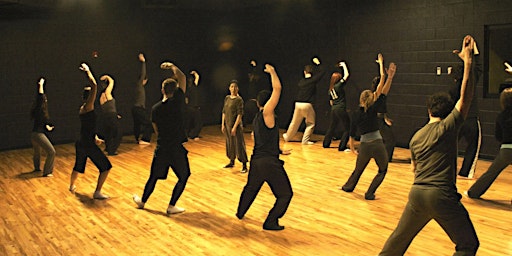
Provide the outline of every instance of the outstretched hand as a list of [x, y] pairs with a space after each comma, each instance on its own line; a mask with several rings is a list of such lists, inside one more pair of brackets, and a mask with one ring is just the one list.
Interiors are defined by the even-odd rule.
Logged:
[[85, 63], [82, 63], [80, 67], [80, 71], [81, 70], [85, 72], [89, 72], [90, 70], [89, 66]]
[[396, 69], [396, 64], [393, 62], [392, 61], [389, 65], [389, 66], [386, 70], [387, 75], [392, 77], [393, 76], [395, 75]]
[[105, 75], [101, 76], [100, 80], [103, 81], [108, 81], [109, 82], [113, 80], [109, 75]]
[[504, 63], [504, 64], [506, 67], [505, 71], [510, 74], [512, 74], [512, 66], [507, 62]]
[[453, 50], [453, 53], [458, 55], [458, 56], [461, 60], [466, 61], [472, 58], [472, 56], [474, 53], [474, 47], [476, 47], [476, 44], [472, 36], [468, 35], [466, 36], [465, 36], [462, 42], [462, 45], [461, 50]]
[[145, 62], [145, 59], [144, 54], [140, 53], [139, 53], [138, 57], [139, 61], [144, 62]]
[[269, 64], [265, 64], [265, 67], [264, 72], [271, 74], [271, 73], [275, 72], [275, 68], [271, 65]]

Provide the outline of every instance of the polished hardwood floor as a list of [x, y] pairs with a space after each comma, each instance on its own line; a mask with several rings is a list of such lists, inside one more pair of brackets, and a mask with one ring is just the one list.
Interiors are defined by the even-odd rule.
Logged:
[[[364, 193], [376, 171], [375, 162], [371, 162], [353, 193], [345, 193], [339, 189], [353, 170], [356, 156], [350, 153], [338, 152], [336, 148], [338, 141], [334, 141], [330, 149], [321, 148], [322, 135], [313, 136], [319, 143], [305, 147], [296, 142], [281, 144], [284, 149], [292, 149], [292, 154], [282, 156], [294, 191], [294, 196], [287, 212], [279, 222], [287, 228], [281, 232], [263, 231], [262, 223], [275, 200], [268, 186], [264, 186], [244, 219], [239, 221], [235, 215], [240, 194], [248, 176], [240, 173], [241, 165], [238, 161], [233, 169], [222, 168], [227, 162], [224, 139], [217, 125], [203, 128], [201, 140], [186, 142], [192, 174], [178, 205], [187, 209], [181, 214], [166, 216], [165, 212], [176, 178], [171, 172], [168, 179], [158, 183], [144, 210], [137, 209], [131, 199], [134, 193], [141, 194], [147, 178], [155, 144], [144, 146], [136, 145], [130, 136], [125, 136], [118, 155], [109, 157], [114, 166], [102, 191], [112, 197], [103, 201], [92, 199], [98, 173], [92, 162], [88, 163], [86, 173], [78, 178], [76, 194], [68, 192], [69, 179], [75, 156], [73, 144], [57, 145], [54, 177], [42, 178], [39, 173], [32, 173], [32, 149], [24, 149], [0, 152], [0, 226], [0, 255], [377, 255], [387, 238], [395, 227], [404, 207], [413, 178], [408, 162], [409, 150], [397, 148], [385, 180], [378, 190], [374, 201], [364, 200]], [[511, 187], [512, 181], [512, 168], [508, 167], [481, 200], [465, 198], [461, 200], [468, 210], [481, 242], [478, 255], [512, 255]], [[406, 255], [453, 255], [454, 245], [438, 224], [432, 221], [414, 239]], [[490, 161], [478, 160], [477, 177], [490, 166]], [[458, 180], [458, 187], [461, 192], [468, 189], [475, 180]], [[247, 152], [251, 155], [253, 143], [250, 133], [246, 133]]]

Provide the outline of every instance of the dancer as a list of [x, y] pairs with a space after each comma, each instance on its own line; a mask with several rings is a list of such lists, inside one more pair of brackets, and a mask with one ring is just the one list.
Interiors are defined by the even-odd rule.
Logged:
[[47, 133], [52, 131], [55, 127], [49, 122], [50, 118], [48, 108], [47, 97], [44, 88], [45, 78], [41, 77], [38, 83], [38, 92], [31, 110], [31, 117], [34, 121], [31, 136], [31, 140], [34, 151], [33, 158], [34, 172], [40, 172], [41, 147], [46, 153], [46, 158], [44, 166], [43, 177], [52, 177], [53, 173], [54, 161], [56, 152], [52, 144], [48, 138]]
[[471, 198], [480, 198], [488, 189], [502, 171], [512, 163], [512, 88], [505, 88], [500, 95], [500, 102], [502, 111], [498, 115], [495, 124], [495, 137], [501, 144], [501, 146], [498, 154], [489, 168], [470, 188], [467, 192], [467, 195]]
[[112, 166], [109, 160], [97, 146], [103, 142], [96, 135], [96, 115], [94, 109], [94, 102], [96, 98], [97, 88], [97, 83], [89, 67], [86, 63], [82, 63], [80, 69], [86, 73], [90, 82], [90, 86], [84, 88], [83, 99], [83, 104], [80, 108], [79, 115], [81, 123], [80, 138], [75, 144], [76, 154], [76, 158], [72, 173], [71, 174], [69, 190], [74, 193], [76, 190], [75, 182], [79, 173], [84, 174], [87, 160], [88, 157], [94, 163], [100, 172], [97, 183], [96, 189], [93, 195], [93, 199], [107, 199], [110, 197], [101, 193], [103, 185], [107, 178]]
[[[383, 104], [377, 113], [379, 130], [382, 137], [383, 142], [385, 146], [388, 157], [388, 162], [392, 162], [392, 159], [396, 143], [392, 129], [392, 120], [388, 117], [387, 112], [387, 97], [386, 97]], [[381, 79], [381, 76], [378, 76], [373, 79], [372, 84], [372, 91], [375, 91]]]
[[[461, 127], [458, 134], [459, 141], [462, 137], [468, 143], [465, 150], [463, 162], [458, 173], [459, 178], [473, 179], [480, 149], [482, 136], [481, 131], [481, 127], [479, 119], [479, 111], [476, 86], [474, 87], [474, 99], [471, 104], [468, 114]], [[463, 65], [457, 65], [453, 70], [452, 75], [455, 83], [450, 88], [449, 92], [454, 102], [460, 98], [460, 88], [464, 70]], [[482, 71], [481, 64], [479, 60], [479, 52], [475, 41], [475, 44], [473, 50], [474, 57], [473, 58], [474, 71], [473, 75], [475, 79], [474, 83], [477, 84]]]
[[[145, 87], [148, 81], [146, 69], [146, 62], [145, 57], [141, 52], [138, 56], [139, 61], [141, 62], [141, 73], [135, 87], [135, 92], [134, 105], [132, 108], [132, 112], [134, 125], [133, 129], [136, 142], [141, 145], [146, 145], [150, 144], [151, 136], [153, 131], [150, 119], [145, 106], [146, 97], [145, 92]], [[140, 137], [142, 131], [142, 139]]]
[[171, 196], [166, 212], [169, 215], [183, 212], [186, 209], [175, 206], [177, 202], [184, 190], [190, 175], [189, 161], [187, 156], [188, 152], [182, 144], [187, 141], [183, 120], [184, 120], [186, 84], [186, 77], [182, 71], [176, 66], [169, 62], [165, 62], [160, 65], [161, 69], [171, 70], [177, 79], [168, 78], [163, 81], [161, 91], [164, 98], [153, 106], [151, 116], [154, 130], [157, 136], [157, 145], [154, 154], [151, 166], [150, 175], [146, 183], [142, 198], [134, 194], [133, 199], [139, 209], [143, 209], [147, 201], [154, 190], [158, 180], [167, 178], [170, 166], [178, 179]]
[[242, 191], [236, 215], [238, 219], [242, 219], [255, 199], [264, 182], [267, 182], [276, 198], [276, 202], [270, 211], [263, 225], [263, 229], [268, 230], [281, 230], [285, 227], [280, 225], [278, 221], [285, 213], [290, 203], [293, 193], [289, 179], [283, 166], [284, 162], [279, 159], [280, 150], [279, 147], [279, 131], [277, 119], [274, 112], [279, 100], [281, 92], [281, 84], [278, 76], [273, 66], [267, 64], [264, 71], [270, 75], [271, 82], [273, 90], [270, 92], [266, 90], [261, 91], [257, 97], [258, 106], [260, 110], [257, 114], [253, 122], [254, 132], [254, 147], [247, 183]]
[[[360, 96], [360, 108], [353, 113], [351, 121], [350, 136], [349, 143], [351, 151], [357, 155], [356, 166], [350, 177], [341, 189], [346, 192], [352, 192], [357, 184], [362, 174], [369, 162], [373, 157], [379, 169], [377, 173], [365, 194], [365, 200], [375, 200], [375, 192], [385, 178], [388, 166], [388, 156], [378, 126], [377, 114], [385, 102], [386, 96], [390, 89], [396, 70], [396, 64], [390, 63], [387, 72], [387, 78], [384, 84], [384, 79], [381, 79], [375, 92], [368, 90], [363, 91]], [[383, 55], [379, 53], [377, 61], [379, 66], [381, 77], [385, 76]], [[361, 131], [361, 141], [358, 154], [355, 150], [354, 142], [357, 130]]]
[[192, 75], [187, 78], [187, 84], [186, 103], [187, 105], [186, 126], [188, 137], [196, 141], [200, 139], [199, 135], [203, 125], [202, 120], [200, 108], [200, 96], [198, 87], [200, 78], [199, 73], [194, 70], [189, 73]]
[[[292, 141], [298, 130], [304, 118], [306, 123], [306, 127], [302, 139], [302, 145], [310, 145], [315, 144], [310, 139], [315, 127], [315, 112], [313, 107], [313, 103], [316, 93], [316, 86], [326, 72], [321, 69], [315, 70], [312, 65], [306, 65], [304, 68], [304, 78], [299, 81], [298, 86], [298, 92], [296, 98], [293, 116], [288, 128], [287, 132], [283, 134], [283, 137], [286, 142]], [[320, 65], [320, 61], [316, 56], [313, 61], [318, 68]]]
[[473, 96], [474, 88], [474, 82], [472, 64], [474, 39], [469, 35], [464, 38], [462, 45], [462, 50], [457, 54], [464, 62], [463, 78], [461, 84], [460, 98], [453, 107], [452, 98], [446, 93], [436, 93], [428, 98], [427, 105], [430, 121], [414, 135], [410, 142], [411, 156], [411, 166], [415, 174], [415, 178], [409, 194], [409, 200], [396, 228], [388, 239], [379, 255], [403, 255], [416, 235], [433, 218], [443, 229], [455, 244], [455, 255], [475, 255], [479, 246], [479, 242], [474, 228], [467, 211], [460, 200], [461, 195], [457, 193], [456, 182], [457, 168], [456, 164], [457, 152], [457, 132], [468, 113]]
[[243, 165], [241, 172], [246, 174], [247, 170], [247, 164], [248, 160], [243, 132], [242, 120], [244, 103], [242, 98], [238, 94], [239, 89], [237, 80], [232, 80], [229, 85], [230, 95], [227, 95], [224, 100], [224, 106], [222, 112], [222, 117], [221, 130], [224, 135], [225, 133], [226, 141], [226, 154], [230, 161], [224, 168], [230, 168], [234, 167], [235, 159], [236, 157]]
[[331, 114], [330, 123], [327, 131], [323, 141], [323, 148], [329, 148], [337, 126], [341, 122], [343, 127], [339, 145], [338, 148], [339, 151], [345, 151], [349, 137], [350, 123], [350, 119], [346, 109], [345, 87], [346, 83], [345, 83], [349, 75], [349, 71], [345, 62], [339, 62], [338, 67], [342, 68], [343, 76], [338, 72], [332, 73], [330, 84], [329, 91], [331, 110]]
[[104, 75], [99, 79], [104, 83], [106, 83], [106, 86], [104, 85], [99, 99], [102, 112], [103, 130], [106, 148], [108, 155], [113, 156], [118, 154], [117, 150], [120, 145], [122, 137], [122, 133], [120, 129], [119, 122], [120, 117], [117, 112], [116, 105], [116, 101], [112, 94], [114, 87], [114, 80], [108, 75]]

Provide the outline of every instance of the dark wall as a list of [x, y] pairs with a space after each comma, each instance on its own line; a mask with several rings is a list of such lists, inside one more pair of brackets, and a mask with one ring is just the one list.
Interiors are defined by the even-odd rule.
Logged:
[[[143, 50], [148, 62], [147, 108], [160, 99], [159, 84], [166, 75], [159, 67], [160, 61], [171, 60], [187, 72], [195, 68], [201, 75], [200, 87], [203, 91], [203, 115], [206, 124], [219, 124], [223, 97], [228, 93], [227, 84], [232, 78], [241, 81], [241, 91], [246, 90], [249, 61], [256, 58], [260, 69], [265, 62], [273, 63], [281, 77], [284, 90], [279, 108], [280, 126], [286, 128], [291, 118], [297, 82], [302, 76], [302, 66], [310, 63], [312, 56], [319, 56], [329, 72], [318, 88], [315, 107], [317, 115], [316, 133], [325, 132], [328, 121], [328, 79], [335, 63], [340, 60], [346, 60], [351, 73], [347, 88], [349, 109], [355, 109], [360, 91], [369, 88], [371, 79], [377, 74], [377, 67], [374, 61], [378, 52], [383, 52], [386, 62], [395, 61], [399, 67], [388, 101], [388, 109], [394, 121], [394, 130], [399, 146], [406, 146], [414, 131], [427, 121], [427, 113], [424, 104], [427, 95], [447, 88], [452, 83], [446, 73], [447, 66], [454, 66], [459, 61], [451, 54], [466, 33], [474, 35], [483, 53], [484, 25], [512, 23], [510, 1], [458, 0], [443, 1], [439, 0], [349, 1], [274, 1], [270, 4], [253, 4], [245, 8], [208, 8], [143, 8], [140, 1], [89, 1], [39, 8], [17, 5], [0, 7], [0, 77], [0, 87], [4, 95], [0, 104], [0, 150], [29, 146], [31, 122], [28, 113], [33, 100], [37, 81], [40, 76], [46, 76], [50, 113], [56, 128], [51, 137], [56, 144], [76, 140], [79, 131], [78, 108], [81, 103], [81, 91], [87, 80], [78, 68], [82, 61], [90, 63], [96, 78], [105, 73], [111, 74], [116, 82], [114, 94], [118, 102], [118, 110], [123, 116], [121, 123], [126, 135], [131, 132], [131, 110], [132, 89], [139, 73], [138, 52]], [[492, 156], [496, 154], [498, 144], [493, 137], [494, 119], [499, 109], [497, 99], [482, 98], [482, 80], [478, 85], [478, 102], [480, 106], [483, 135], [482, 154]], [[442, 67], [443, 75], [435, 76], [436, 66]], [[98, 59], [91, 56], [92, 51], [99, 51]]]
[[[509, 1], [462, 0], [381, 1], [362, 0], [364, 1], [346, 1], [341, 16], [341, 34], [343, 45], [339, 48], [347, 53], [351, 73], [350, 84], [360, 90], [369, 87], [372, 77], [378, 73], [374, 61], [378, 52], [382, 52], [386, 62], [397, 62], [398, 68], [388, 100], [388, 110], [394, 122], [394, 131], [399, 146], [407, 146], [410, 138], [417, 129], [425, 124], [428, 116], [425, 104], [426, 97], [434, 92], [446, 90], [453, 82], [447, 74], [447, 68], [460, 62], [451, 52], [460, 48], [462, 38], [467, 34], [473, 35], [477, 41], [481, 54], [482, 63], [484, 58], [484, 25], [512, 23], [512, 6]], [[495, 98], [484, 98], [482, 77], [477, 86], [477, 99], [480, 109], [480, 117], [483, 136], [480, 156], [487, 157], [496, 155], [499, 144], [494, 138], [494, 121], [499, 109], [499, 101]], [[442, 76], [436, 76], [436, 69], [439, 65], [442, 69]], [[357, 95], [353, 94], [354, 100], [353, 105], [357, 104]]]

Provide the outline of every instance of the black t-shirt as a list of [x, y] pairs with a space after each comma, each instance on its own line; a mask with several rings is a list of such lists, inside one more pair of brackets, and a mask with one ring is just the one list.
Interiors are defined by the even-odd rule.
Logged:
[[367, 109], [366, 113], [363, 107], [361, 107], [352, 114], [350, 130], [350, 137], [356, 137], [358, 129], [361, 135], [380, 130], [379, 129], [379, 125], [377, 117], [377, 113], [382, 111], [382, 107], [386, 100], [386, 95], [381, 94], [375, 103]]
[[84, 146], [95, 146], [96, 126], [96, 115], [94, 110], [79, 115], [81, 123], [80, 138], [80, 143]]
[[174, 93], [173, 97], [167, 99], [167, 100], [156, 103], [152, 108], [152, 115], [151, 113], [152, 122], [156, 124], [158, 131], [158, 136], [157, 141], [158, 145], [170, 146], [180, 144], [187, 141], [187, 137], [185, 133], [183, 118], [183, 112], [185, 109], [185, 96], [180, 87]]

